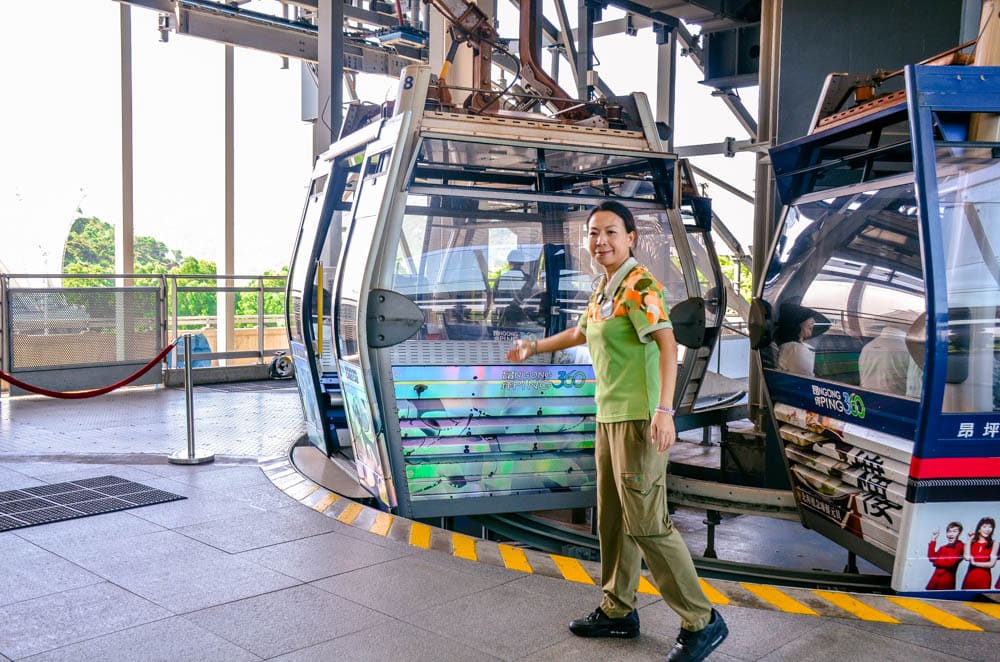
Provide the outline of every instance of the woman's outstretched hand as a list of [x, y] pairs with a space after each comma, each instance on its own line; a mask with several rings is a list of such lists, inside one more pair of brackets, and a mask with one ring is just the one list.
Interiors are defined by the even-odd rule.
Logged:
[[513, 346], [507, 350], [506, 355], [507, 360], [517, 363], [521, 363], [531, 357], [533, 345], [531, 341], [519, 339], [513, 342]]

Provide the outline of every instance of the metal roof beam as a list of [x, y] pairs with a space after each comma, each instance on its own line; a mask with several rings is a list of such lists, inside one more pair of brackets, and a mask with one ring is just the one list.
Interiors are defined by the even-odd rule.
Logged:
[[250, 48], [288, 57], [316, 62], [318, 50], [317, 39], [319, 30], [314, 26], [262, 13], [202, 0], [118, 0], [122, 3], [153, 10], [167, 16], [169, 28], [179, 34], [184, 34], [241, 47]]
[[[170, 29], [178, 33], [310, 62], [318, 62], [318, 27], [309, 24], [202, 0], [118, 0], [123, 3], [157, 11], [170, 17]], [[403, 66], [422, 61], [421, 54], [417, 49], [399, 48], [395, 50], [370, 46], [359, 41], [348, 41], [344, 48], [345, 69], [368, 73], [396, 75]], [[370, 24], [395, 25], [395, 20], [379, 13], [367, 11], [351, 5], [344, 5], [345, 16]]]

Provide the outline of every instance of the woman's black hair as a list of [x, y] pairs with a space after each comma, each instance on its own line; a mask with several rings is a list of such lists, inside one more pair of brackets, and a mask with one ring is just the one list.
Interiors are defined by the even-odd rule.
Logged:
[[[632, 213], [626, 205], [614, 200], [606, 200], [593, 207], [587, 216], [587, 223], [597, 212], [606, 211], [612, 213], [622, 219], [626, 233], [637, 232], [635, 219]], [[629, 255], [634, 256], [632, 249], [630, 247]]]
[[996, 531], [996, 525], [995, 520], [991, 517], [982, 517], [975, 527], [974, 540], [980, 536], [980, 530], [983, 525], [989, 523], [993, 529], [990, 535], [986, 539], [986, 543], [989, 548], [993, 545], [993, 535]]

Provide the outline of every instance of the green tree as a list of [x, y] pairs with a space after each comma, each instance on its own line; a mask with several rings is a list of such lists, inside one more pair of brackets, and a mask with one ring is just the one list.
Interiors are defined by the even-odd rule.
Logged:
[[[74, 220], [67, 235], [62, 260], [63, 274], [100, 274], [115, 273], [115, 238], [113, 226], [95, 217], [80, 217]], [[216, 274], [216, 263], [191, 257], [185, 258], [180, 251], [171, 251], [165, 243], [149, 236], [137, 236], [134, 241], [135, 274]], [[178, 298], [178, 315], [215, 315], [215, 294], [210, 292], [181, 292]], [[85, 296], [66, 295], [69, 302], [86, 304], [91, 317], [107, 317], [113, 314], [114, 301], [91, 295]], [[63, 286], [76, 288], [114, 287], [116, 283], [110, 278], [63, 278]], [[215, 279], [178, 279], [178, 283], [184, 285], [215, 285]], [[154, 286], [159, 284], [159, 278], [141, 279], [135, 281], [135, 285]]]
[[[65, 243], [62, 261], [62, 269], [64, 273], [72, 274], [95, 273], [112, 273], [114, 268], [114, 231], [112, 226], [94, 217], [77, 217], [72, 224]], [[91, 279], [64, 279], [64, 285], [68, 287], [90, 287], [97, 286], [112, 287], [114, 284], [111, 279], [102, 279], [98, 281]]]
[[[749, 302], [752, 297], [752, 276], [750, 271], [745, 264], [740, 263], [739, 286], [739, 293]], [[726, 277], [735, 287], [737, 283], [736, 272], [736, 261], [732, 256], [720, 255], [718, 258], [723, 273]]]
[[[238, 292], [235, 298], [235, 315], [257, 315], [258, 299], [256, 292]], [[263, 315], [279, 315], [284, 313], [285, 307], [285, 292], [265, 292], [263, 296]], [[266, 270], [263, 276], [274, 276], [274, 279], [263, 278], [264, 287], [271, 287], [282, 286], [288, 273], [288, 266], [283, 266], [280, 271]], [[261, 283], [258, 279], [248, 282], [249, 287], [257, 287]], [[251, 326], [256, 325], [255, 321]]]
[[[109, 274], [114, 272], [115, 235], [113, 226], [95, 217], [79, 216], [72, 224], [65, 243], [62, 262], [63, 274]], [[183, 255], [180, 251], [172, 250], [163, 242], [148, 236], [139, 236], [134, 239], [135, 274], [187, 276], [175, 280], [177, 287], [215, 287], [217, 270], [216, 262]], [[177, 292], [178, 317], [211, 317], [217, 314], [217, 300], [215, 291]], [[106, 297], [94, 296], [93, 290], [85, 295], [67, 294], [68, 302], [86, 305], [91, 316], [100, 318], [112, 316], [114, 312], [114, 299], [110, 295]], [[253, 292], [238, 292], [234, 298], [236, 315], [257, 315], [257, 294]], [[115, 287], [114, 278], [63, 278], [65, 287], [78, 288]], [[285, 297], [284, 292], [265, 292], [264, 297], [264, 315], [276, 315], [284, 313]], [[287, 266], [278, 270], [269, 270], [265, 272], [264, 285], [270, 287], [282, 285], [288, 272]], [[160, 284], [160, 278], [135, 278], [135, 285], [155, 286]], [[172, 315], [173, 298], [168, 296], [168, 315]], [[258, 286], [259, 280], [248, 284], [253, 287]]]
[[[170, 273], [196, 276], [200, 275], [207, 276], [211, 274], [211, 278], [202, 277], [178, 278], [175, 283], [179, 287], [214, 287], [216, 283], [215, 275], [217, 271], [215, 262], [195, 258], [190, 256], [183, 259], [179, 266]], [[177, 296], [178, 316], [216, 316], [217, 307], [216, 294], [211, 291], [197, 292], [179, 292]]]
[[[64, 273], [73, 274], [93, 273], [98, 274], [113, 273], [115, 265], [115, 239], [113, 226], [95, 217], [78, 217], [71, 226], [64, 247], [62, 267]], [[149, 236], [137, 236], [134, 241], [135, 274], [158, 274], [171, 273], [180, 267], [183, 257], [179, 251], [171, 251], [163, 242]], [[114, 286], [112, 279], [80, 279], [64, 279], [64, 284], [69, 287]], [[155, 285], [156, 279], [140, 279], [139, 285]]]

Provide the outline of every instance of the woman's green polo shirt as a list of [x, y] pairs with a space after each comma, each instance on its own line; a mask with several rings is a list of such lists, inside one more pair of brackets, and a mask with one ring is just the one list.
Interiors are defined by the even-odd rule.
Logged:
[[597, 406], [597, 421], [603, 423], [650, 419], [658, 403], [659, 393], [659, 350], [651, 335], [656, 330], [671, 327], [667, 311], [664, 288], [648, 270], [631, 257], [621, 265], [608, 282], [602, 277], [588, 304], [587, 313], [580, 319], [579, 328], [585, 334], [596, 377], [595, 399]]

